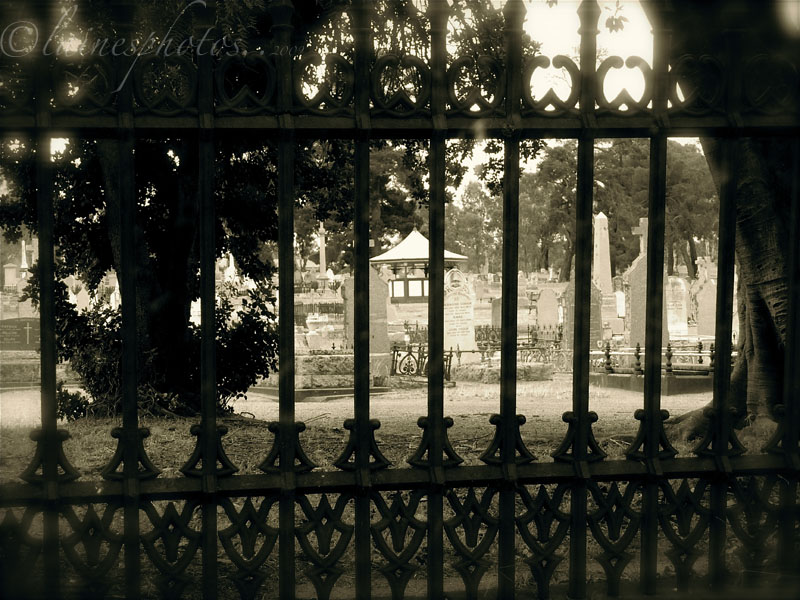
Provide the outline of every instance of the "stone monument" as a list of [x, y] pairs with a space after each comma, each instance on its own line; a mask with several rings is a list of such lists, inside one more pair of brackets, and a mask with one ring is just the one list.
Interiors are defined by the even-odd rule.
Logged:
[[465, 277], [461, 271], [455, 268], [448, 271], [445, 277], [444, 300], [444, 347], [445, 351], [460, 349], [461, 350], [476, 350], [474, 318], [474, 301]]
[[686, 283], [683, 278], [676, 276], [668, 276], [665, 280], [665, 299], [667, 315], [667, 323], [670, 336], [671, 339], [688, 336], [688, 313], [689, 295]]
[[600, 290], [602, 299], [600, 311], [601, 319], [604, 327], [608, 326], [608, 338], [611, 334], [623, 332], [623, 321], [618, 317], [617, 302], [611, 271], [608, 219], [604, 213], [600, 212], [593, 219], [594, 228], [593, 233], [593, 250], [592, 279]]
[[[593, 280], [590, 284], [590, 350], [598, 349], [602, 344], [603, 338], [603, 326], [601, 320], [602, 292]], [[575, 297], [574, 275], [561, 296], [563, 311], [563, 347], [569, 350], [573, 349], [574, 339]]]
[[[623, 275], [626, 299], [625, 305], [626, 343], [633, 348], [638, 342], [644, 349], [645, 341], [646, 319], [647, 283], [647, 234], [648, 218], [641, 218], [639, 227], [633, 228], [632, 232], [640, 236], [640, 253]], [[662, 347], [666, 346], [669, 341], [669, 332], [666, 305], [666, 293], [662, 306]], [[666, 275], [663, 281], [667, 281]]]
[[[388, 284], [381, 279], [374, 268], [369, 268], [369, 309], [370, 331], [370, 354], [388, 354], [390, 348], [388, 335], [387, 314], [386, 308], [388, 293]], [[352, 348], [354, 339], [354, 291], [355, 279], [351, 277], [344, 281], [341, 289], [344, 302], [344, 328], [345, 342], [348, 347]]]

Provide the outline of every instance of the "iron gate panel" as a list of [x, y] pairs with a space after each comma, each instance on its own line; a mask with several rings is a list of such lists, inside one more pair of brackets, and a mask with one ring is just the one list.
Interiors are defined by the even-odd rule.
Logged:
[[[306, 58], [254, 59], [267, 88], [261, 97], [244, 85], [233, 95], [220, 83], [241, 58], [198, 53], [195, 60], [173, 60], [186, 79], [183, 93], [153, 93], [140, 84], [144, 70], [160, 64], [127, 56], [95, 61], [91, 93], [72, 97], [60, 91], [73, 66], [45, 54], [15, 65], [22, 73], [15, 88], [0, 92], [0, 130], [33, 138], [35, 145], [41, 288], [42, 428], [32, 433], [37, 452], [18, 482], [0, 487], [3, 596], [227, 596], [229, 589], [248, 599], [268, 590], [288, 599], [303, 594], [326, 598], [346, 572], [355, 597], [478, 597], [487, 589], [502, 598], [533, 595], [545, 599], [563, 583], [570, 598], [587, 598], [590, 558], [600, 562], [607, 594], [620, 594], [621, 575], [638, 560], [639, 592], [657, 593], [659, 552], [673, 563], [676, 589], [724, 589], [729, 560], [738, 560], [750, 576], [775, 563], [782, 578], [797, 575], [799, 407], [791, 392], [800, 388], [800, 373], [788, 362], [784, 420], [763, 454], [744, 455], [724, 406], [730, 378], [730, 361], [716, 361], [711, 429], [692, 456], [678, 456], [664, 434], [660, 394], [666, 143], [670, 134], [722, 137], [727, 177], [721, 192], [716, 354], [731, 355], [736, 173], [732, 171], [732, 143], [741, 136], [798, 135], [797, 70], [783, 57], [685, 56], [668, 66], [670, 36], [663, 22], [655, 22], [653, 67], [631, 58], [627, 64], [641, 69], [647, 85], [641, 101], [605, 98], [604, 76], [622, 63], [614, 56], [596, 66], [599, 5], [593, 0], [580, 2], [580, 65], [565, 57], [552, 57], [553, 66], [566, 68], [572, 83], [570, 97], [533, 97], [529, 76], [552, 63], [545, 56], [522, 60], [523, 1], [511, 0], [504, 7], [506, 64], [489, 101], [475, 88], [466, 103], [455, 93], [458, 72], [469, 64], [447, 54], [447, 2], [429, 0], [430, 58], [408, 59], [425, 84], [415, 98], [387, 97], [373, 85], [398, 56], [374, 61], [370, 2], [357, 0], [349, 7], [355, 50], [353, 60], [336, 54], [330, 60], [346, 72], [347, 86], [337, 100], [325, 82], [316, 98], [305, 98], [298, 83]], [[122, 288], [134, 288], [135, 137], [168, 136], [178, 131], [198, 144], [198, 203], [201, 208], [202, 418], [190, 431], [198, 441], [179, 478], [163, 477], [145, 455], [137, 411], [136, 309], [123, 302], [122, 426], [111, 433], [119, 445], [100, 482], [82, 481], [61, 447], [68, 434], [57, 427], [52, 164], [47, 158], [51, 138], [59, 135], [116, 138], [121, 157]], [[292, 265], [294, 159], [298, 138], [346, 137], [355, 140], [355, 397], [349, 440], [332, 472], [318, 470], [304, 453], [294, 409], [294, 283], [291, 269], [279, 271], [280, 349], [279, 420], [270, 425], [274, 445], [254, 475], [239, 475], [224, 451], [224, 432], [215, 417], [213, 164], [215, 137], [246, 134], [268, 138], [278, 145], [279, 262]], [[500, 413], [490, 419], [496, 430], [479, 466], [463, 466], [446, 433], [454, 421], [445, 415], [443, 354], [445, 154], [447, 139], [474, 136], [478, 130], [504, 143], [503, 274], [518, 272], [519, 145], [524, 138], [578, 138], [577, 230], [572, 409], [562, 416], [568, 429], [552, 463], [530, 454], [518, 430], [526, 418], [516, 414], [517, 277], [503, 276]], [[420, 442], [407, 467], [390, 465], [375, 441], [369, 401], [369, 140], [398, 137], [430, 141], [430, 286], [428, 348], [428, 411], [420, 420]], [[589, 323], [594, 139], [617, 136], [650, 138], [650, 175], [644, 405], [636, 414], [640, 429], [624, 460], [608, 460], [591, 433], [598, 416], [589, 410]], [[783, 94], [754, 94], [746, 77], [768, 64], [784, 68]], [[269, 1], [275, 43], [290, 46], [294, 5], [287, 0]], [[678, 79], [700, 63], [720, 77], [708, 77], [706, 92], [679, 96]], [[792, 290], [797, 288], [798, 243], [797, 170], [792, 225]], [[798, 356], [797, 314], [800, 304], [794, 292], [786, 361]], [[130, 34], [134, 3], [112, 3], [122, 35]], [[214, 25], [215, 2], [195, 6], [198, 31]], [[54, 22], [56, 2], [36, 4], [40, 24]], [[727, 542], [734, 537], [742, 546], [738, 558], [727, 556]], [[460, 584], [445, 576], [445, 563], [459, 573]], [[695, 566], [703, 565], [702, 583], [693, 583]], [[425, 572], [423, 589], [412, 576]], [[158, 575], [143, 582], [143, 571]]]

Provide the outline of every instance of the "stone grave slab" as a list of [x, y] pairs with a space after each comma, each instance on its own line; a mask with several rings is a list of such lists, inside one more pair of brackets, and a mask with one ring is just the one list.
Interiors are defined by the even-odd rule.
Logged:
[[714, 337], [716, 324], [716, 308], [717, 286], [715, 280], [707, 279], [695, 296], [697, 320], [697, 335]]
[[688, 335], [688, 313], [689, 297], [688, 286], [683, 278], [676, 276], [668, 276], [665, 281], [665, 300], [667, 315], [667, 324], [671, 340], [676, 337]]
[[447, 273], [445, 280], [444, 299], [444, 349], [476, 350], [477, 346], [475, 340], [474, 301], [468, 284], [462, 273], [456, 268]]
[[[369, 268], [369, 307], [370, 329], [370, 354], [377, 354], [389, 353], [390, 347], [388, 333], [387, 312], [388, 284], [382, 280], [375, 269]], [[352, 348], [354, 337], [354, 278], [349, 278], [342, 285], [342, 297], [344, 301], [344, 335], [346, 344]]]
[[[595, 283], [591, 281], [590, 286], [590, 351], [598, 348], [603, 339], [603, 327], [601, 318], [602, 298], [602, 293]], [[573, 349], [574, 339], [575, 286], [574, 281], [570, 281], [562, 296], [563, 316], [564, 323], [563, 332], [563, 346], [567, 349]]]
[[36, 351], [40, 343], [40, 322], [38, 318], [13, 318], [0, 321], [0, 350], [29, 351]]

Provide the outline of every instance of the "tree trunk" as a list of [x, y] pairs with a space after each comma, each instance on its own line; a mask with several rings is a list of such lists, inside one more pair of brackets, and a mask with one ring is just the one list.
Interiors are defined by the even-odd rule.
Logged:
[[563, 260], [561, 266], [559, 276], [559, 282], [566, 282], [570, 281], [573, 256], [574, 252], [574, 247], [571, 241], [568, 240]]
[[[788, 306], [787, 263], [788, 241], [787, 218], [789, 191], [785, 174], [790, 169], [782, 169], [774, 154], [788, 149], [788, 143], [783, 140], [744, 139], [737, 142], [734, 168], [737, 175], [736, 204], [737, 217], [736, 246], [746, 323], [740, 345], [747, 366], [746, 404], [752, 410], [771, 410], [782, 399], [783, 362]], [[719, 141], [703, 139], [702, 143], [719, 188]]]
[[[742, 420], [749, 421], [757, 414], [772, 414], [775, 405], [782, 401], [782, 377], [788, 304], [787, 268], [788, 230], [791, 183], [791, 139], [744, 138], [734, 142], [733, 174], [736, 178], [736, 256], [741, 287], [738, 295], [740, 329], [738, 357], [731, 376], [731, 392], [727, 402], [736, 408]], [[697, 57], [707, 54], [719, 56], [724, 64], [728, 58], [723, 55], [735, 30], [736, 55], [744, 60], [762, 54], [781, 54], [795, 65], [799, 57], [796, 40], [790, 39], [778, 20], [777, 2], [743, 4], [724, 0], [712, 0], [700, 3], [693, 0], [673, 0], [667, 25], [672, 32], [672, 62], [685, 53]], [[724, 175], [720, 158], [721, 145], [718, 139], [704, 138], [700, 140], [718, 191]], [[704, 80], [687, 80], [679, 81], [684, 94], [696, 93], [692, 86], [705, 84]], [[643, 8], [652, 19], [658, 17], [653, 4], [643, 2]], [[741, 64], [728, 67], [743, 72]]]
[[[118, 142], [112, 139], [97, 139], [96, 150], [102, 173], [107, 214], [108, 232], [116, 274], [121, 274], [121, 233], [119, 185], [119, 165], [121, 160]], [[128, 290], [123, 279], [119, 276], [120, 292], [122, 302], [135, 302], [137, 315], [137, 339], [139, 346], [139, 356], [143, 355], [142, 350], [150, 348], [148, 305], [153, 293], [152, 289], [155, 283], [148, 253], [141, 229], [137, 224], [135, 231], [135, 244], [136, 286], [134, 290]]]
[[688, 243], [688, 247], [689, 253], [687, 264], [687, 270], [688, 274], [691, 279], [697, 279], [697, 267], [696, 262], [698, 257], [697, 252], [696, 245], [693, 236], [689, 235], [687, 239]]
[[691, 272], [690, 268], [691, 258], [686, 245], [684, 243], [680, 243], [678, 246], [680, 257], [682, 261], [687, 267], [687, 273], [691, 278]]
[[[786, 140], [743, 139], [735, 143], [734, 172], [737, 178], [736, 195], [736, 247], [739, 283], [738, 306], [740, 327], [737, 358], [732, 371], [728, 404], [735, 408], [740, 426], [752, 422], [761, 415], [775, 419], [774, 407], [782, 402], [784, 355], [788, 306], [787, 257], [789, 188], [786, 178], [791, 169], [781, 165], [779, 156], [791, 156]], [[719, 189], [723, 179], [720, 160], [720, 141], [705, 138], [701, 141], [712, 174]], [[697, 435], [706, 424], [695, 412], [673, 420], [673, 424], [681, 424], [681, 434], [688, 438]]]
[[[136, 226], [135, 260], [136, 286], [134, 290], [128, 290], [120, 278], [120, 292], [123, 303], [135, 301], [137, 310], [137, 335], [140, 357], [150, 356], [157, 378], [166, 391], [194, 394], [198, 390], [188, 390], [191, 367], [188, 363], [189, 322], [193, 283], [196, 278], [195, 267], [198, 249], [196, 245], [197, 225], [196, 178], [191, 175], [197, 164], [197, 156], [192, 144], [188, 143], [182, 148], [177, 176], [177, 195], [166, 219], [164, 239], [157, 240], [158, 249], [151, 248], [152, 240], [146, 240], [140, 227]], [[119, 186], [119, 147], [115, 140], [97, 140], [97, 152], [102, 171], [108, 215], [109, 237], [112, 249], [115, 270], [121, 274], [121, 244]]]

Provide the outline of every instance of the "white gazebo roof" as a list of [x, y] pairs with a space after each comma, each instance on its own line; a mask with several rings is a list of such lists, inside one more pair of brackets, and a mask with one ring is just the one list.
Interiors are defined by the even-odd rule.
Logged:
[[[415, 227], [408, 236], [392, 248], [381, 254], [370, 259], [371, 264], [392, 264], [415, 263], [427, 263], [429, 254], [429, 241]], [[445, 250], [444, 253], [444, 260], [450, 262], [464, 262], [469, 259], [465, 256]]]

